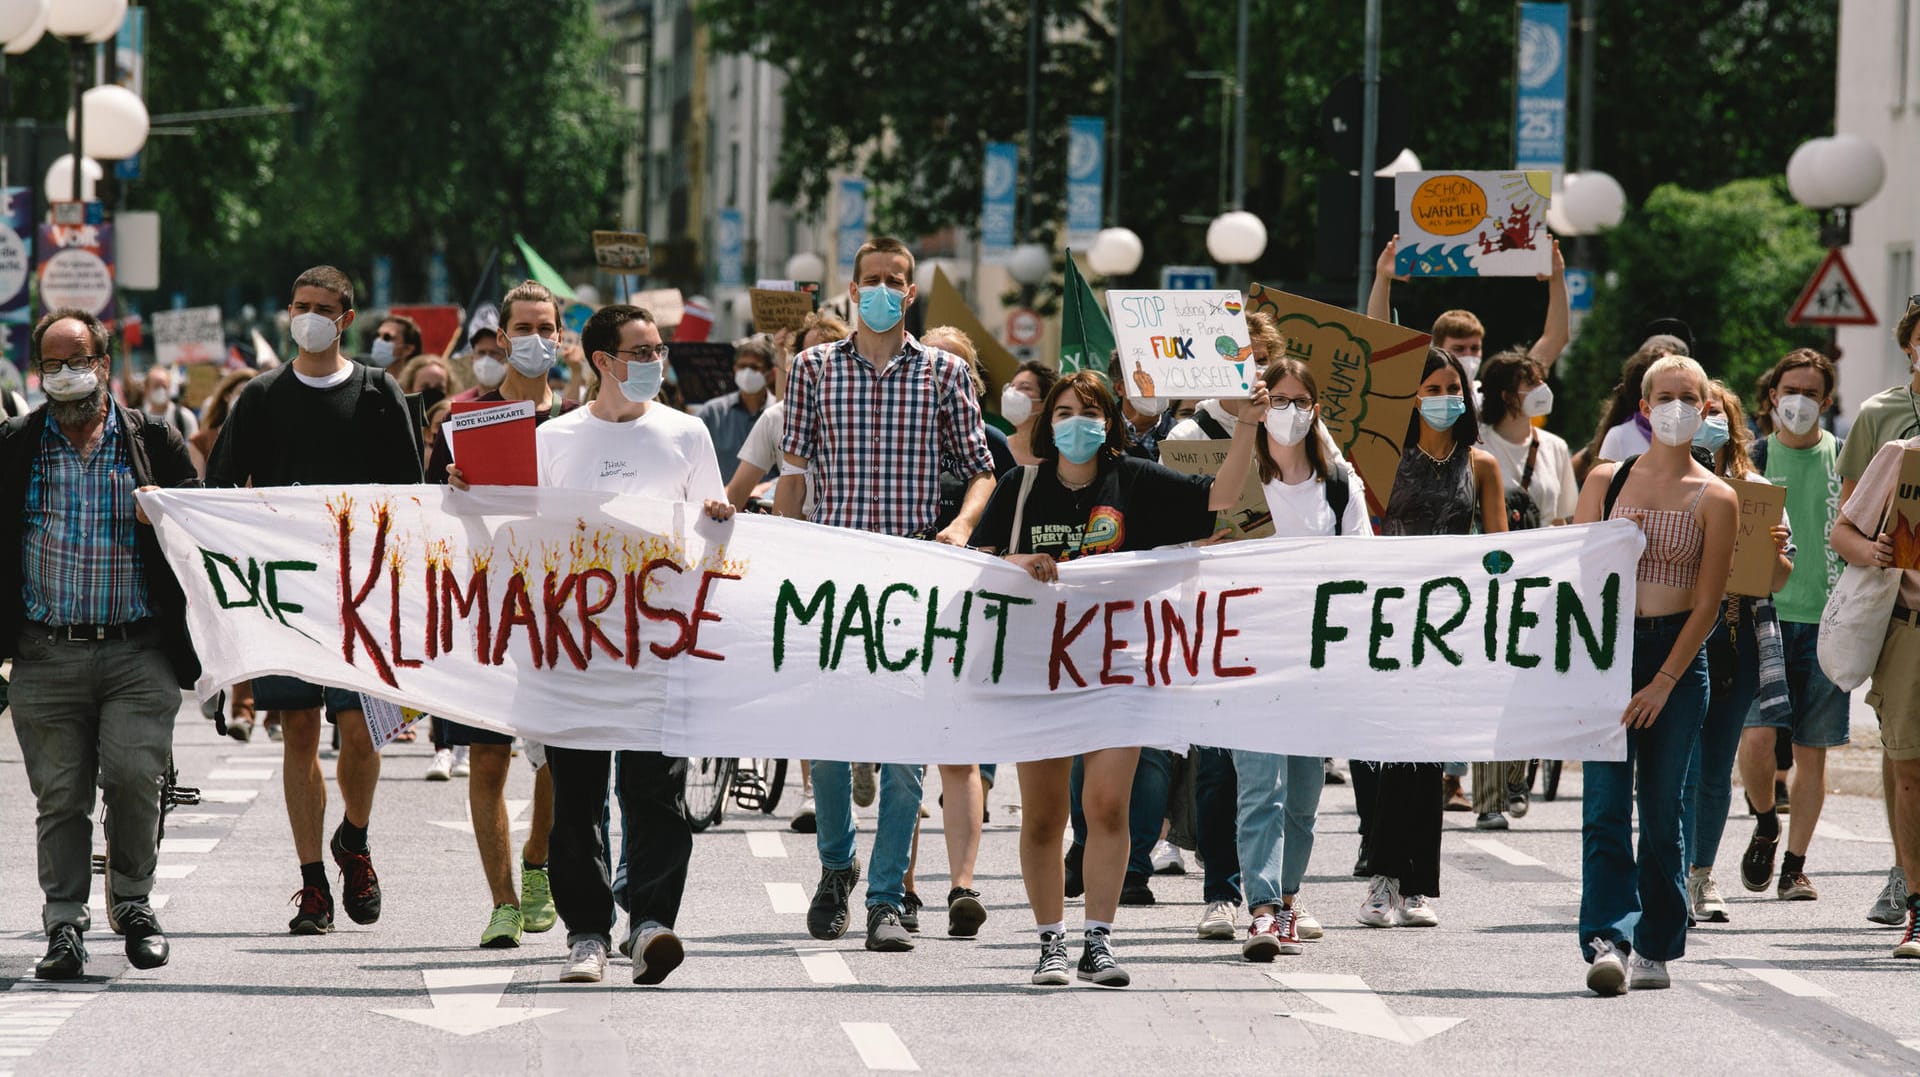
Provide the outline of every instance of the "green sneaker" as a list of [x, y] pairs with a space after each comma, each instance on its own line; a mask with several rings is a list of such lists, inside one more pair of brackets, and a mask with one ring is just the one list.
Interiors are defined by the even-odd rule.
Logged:
[[557, 919], [547, 868], [523, 867], [521, 915], [525, 930], [534, 933], [546, 932], [553, 927]]
[[484, 948], [514, 948], [518, 946], [522, 928], [522, 914], [519, 908], [510, 904], [504, 904], [495, 908], [481, 937], [480, 946]]

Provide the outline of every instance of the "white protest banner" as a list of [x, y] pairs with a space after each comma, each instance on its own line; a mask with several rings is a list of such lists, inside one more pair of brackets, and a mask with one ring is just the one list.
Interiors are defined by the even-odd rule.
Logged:
[[1399, 229], [1394, 268], [1397, 274], [1417, 276], [1540, 276], [1550, 272], [1552, 239], [1547, 230], [1546, 213], [1551, 195], [1549, 171], [1508, 171], [1504, 172], [1403, 172], [1394, 176]]
[[1245, 399], [1250, 397], [1254, 373], [1250, 338], [1243, 311], [1243, 295], [1237, 290], [1107, 291], [1107, 298], [1116, 343], [1130, 397]]
[[168, 366], [222, 359], [226, 351], [221, 308], [217, 306], [204, 306], [175, 310], [154, 311], [150, 316], [157, 365]]
[[1254, 540], [1210, 549], [1105, 555], [1062, 565], [1058, 584], [1041, 584], [1013, 565], [972, 551], [755, 515], [715, 524], [697, 506], [543, 488], [360, 487], [158, 491], [139, 495], [186, 594], [204, 691], [265, 674], [291, 674], [563, 747], [654, 749], [678, 755], [773, 756], [923, 762], [1056, 758], [1108, 746], [1197, 744], [1378, 760], [1623, 759], [1621, 715], [1629, 696], [1638, 529], [1626, 521], [1492, 536]]

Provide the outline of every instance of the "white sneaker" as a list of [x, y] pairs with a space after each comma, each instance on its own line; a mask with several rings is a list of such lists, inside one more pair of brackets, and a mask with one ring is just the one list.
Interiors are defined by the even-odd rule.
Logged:
[[1237, 905], [1227, 901], [1215, 901], [1208, 903], [1198, 923], [1197, 934], [1199, 939], [1211, 939], [1232, 940], [1237, 937]]
[[452, 750], [452, 761], [450, 772], [451, 777], [468, 777], [470, 773], [470, 751], [468, 746], [455, 746]]
[[1181, 850], [1170, 842], [1165, 840], [1159, 840], [1154, 846], [1150, 855], [1154, 875], [1185, 875], [1188, 870]]
[[1588, 989], [1603, 997], [1623, 995], [1629, 990], [1626, 964], [1616, 946], [1611, 940], [1596, 938], [1592, 942], [1595, 955], [1586, 974], [1585, 981]]
[[1629, 957], [1630, 985], [1633, 990], [1664, 989], [1671, 987], [1671, 982], [1665, 962], [1643, 958], [1638, 952]]
[[1432, 927], [1438, 925], [1437, 913], [1427, 898], [1421, 895], [1404, 895], [1398, 908], [1399, 926], [1422, 927]]
[[562, 983], [597, 983], [602, 981], [608, 960], [607, 946], [597, 939], [584, 939], [572, 945], [567, 961], [559, 978]]
[[1302, 904], [1297, 899], [1292, 907], [1295, 921], [1295, 929], [1299, 938], [1308, 941], [1323, 939], [1324, 933], [1321, 923], [1307, 912]]
[[1396, 926], [1397, 922], [1396, 912], [1400, 903], [1397, 880], [1389, 877], [1375, 875], [1371, 881], [1368, 896], [1358, 916], [1359, 922], [1364, 926], [1385, 928]]
[[442, 748], [435, 751], [429, 766], [425, 774], [425, 781], [446, 781], [450, 779], [453, 762], [453, 753], [451, 749]]
[[684, 947], [680, 939], [671, 929], [652, 921], [646, 921], [639, 927], [629, 949], [633, 962], [633, 983], [643, 985], [655, 985], [660, 983], [684, 960]]
[[1687, 884], [1688, 894], [1694, 920], [1703, 923], [1726, 923], [1729, 919], [1727, 907], [1708, 868], [1696, 867], [1690, 869]]

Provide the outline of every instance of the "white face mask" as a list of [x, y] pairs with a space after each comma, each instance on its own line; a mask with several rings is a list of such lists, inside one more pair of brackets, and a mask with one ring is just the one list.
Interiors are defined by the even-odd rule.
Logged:
[[1650, 422], [1655, 436], [1660, 442], [1669, 446], [1687, 446], [1691, 444], [1694, 435], [1703, 422], [1703, 415], [1697, 407], [1679, 399], [1659, 405], [1651, 409]]
[[509, 362], [522, 376], [530, 378], [545, 377], [558, 355], [559, 340], [532, 334], [527, 335], [509, 338], [510, 349]]
[[1481, 357], [1476, 355], [1459, 355], [1455, 357], [1463, 369], [1467, 381], [1471, 383], [1476, 380], [1479, 367], [1481, 363]]
[[1819, 419], [1820, 407], [1817, 401], [1810, 397], [1800, 394], [1782, 395], [1772, 414], [1777, 424], [1796, 436], [1804, 435], [1812, 429]]
[[1136, 412], [1144, 416], [1160, 416], [1166, 409], [1168, 402], [1165, 398], [1154, 398], [1142, 399], [1128, 398], [1128, 402]]
[[146, 409], [156, 414], [165, 411], [171, 402], [170, 394], [166, 389], [157, 387], [148, 390], [146, 397]]
[[309, 354], [318, 354], [330, 348], [339, 337], [339, 327], [336, 320], [317, 313], [307, 312], [293, 316], [289, 325], [290, 334], [300, 350]]
[[749, 367], [736, 369], [734, 378], [737, 388], [744, 394], [756, 394], [762, 392], [766, 389], [767, 382], [766, 375], [757, 369]]
[[1034, 399], [1015, 387], [1009, 386], [1003, 390], [1001, 401], [1001, 416], [1008, 422], [1017, 427], [1024, 423], [1031, 417], [1034, 407]]
[[491, 388], [498, 386], [504, 379], [507, 367], [503, 360], [484, 355], [476, 354], [472, 361], [472, 371], [477, 382], [484, 387]]
[[384, 338], [376, 338], [372, 343], [370, 349], [370, 358], [373, 365], [381, 368], [385, 368], [391, 365], [395, 358], [394, 345], [392, 341]]
[[53, 400], [67, 402], [82, 400], [92, 395], [99, 386], [98, 376], [92, 368], [77, 371], [64, 367], [59, 372], [41, 377], [41, 388]]
[[1529, 418], [1535, 418], [1547, 415], [1551, 412], [1554, 398], [1550, 386], [1543, 382], [1527, 393], [1522, 400], [1522, 413]]
[[1314, 407], [1291, 406], [1270, 408], [1264, 420], [1265, 429], [1276, 442], [1283, 446], [1291, 446], [1300, 443], [1312, 429], [1315, 417]]

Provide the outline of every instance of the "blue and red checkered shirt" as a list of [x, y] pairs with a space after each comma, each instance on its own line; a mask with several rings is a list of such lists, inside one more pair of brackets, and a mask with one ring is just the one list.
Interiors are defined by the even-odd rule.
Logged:
[[51, 417], [47, 420], [28, 483], [22, 539], [23, 600], [27, 620], [57, 626], [81, 624], [125, 624], [150, 617], [151, 608], [138, 547], [134, 498], [135, 480], [116, 408], [108, 408], [99, 446], [85, 461]]
[[818, 346], [798, 355], [788, 378], [782, 451], [807, 460], [815, 487], [814, 522], [893, 535], [923, 535], [930, 531], [940, 511], [939, 478], [944, 466], [965, 478], [992, 470], [992, 460], [967, 364], [955, 354], [924, 346], [908, 333], [899, 352], [882, 373], [857, 352], [853, 338]]

